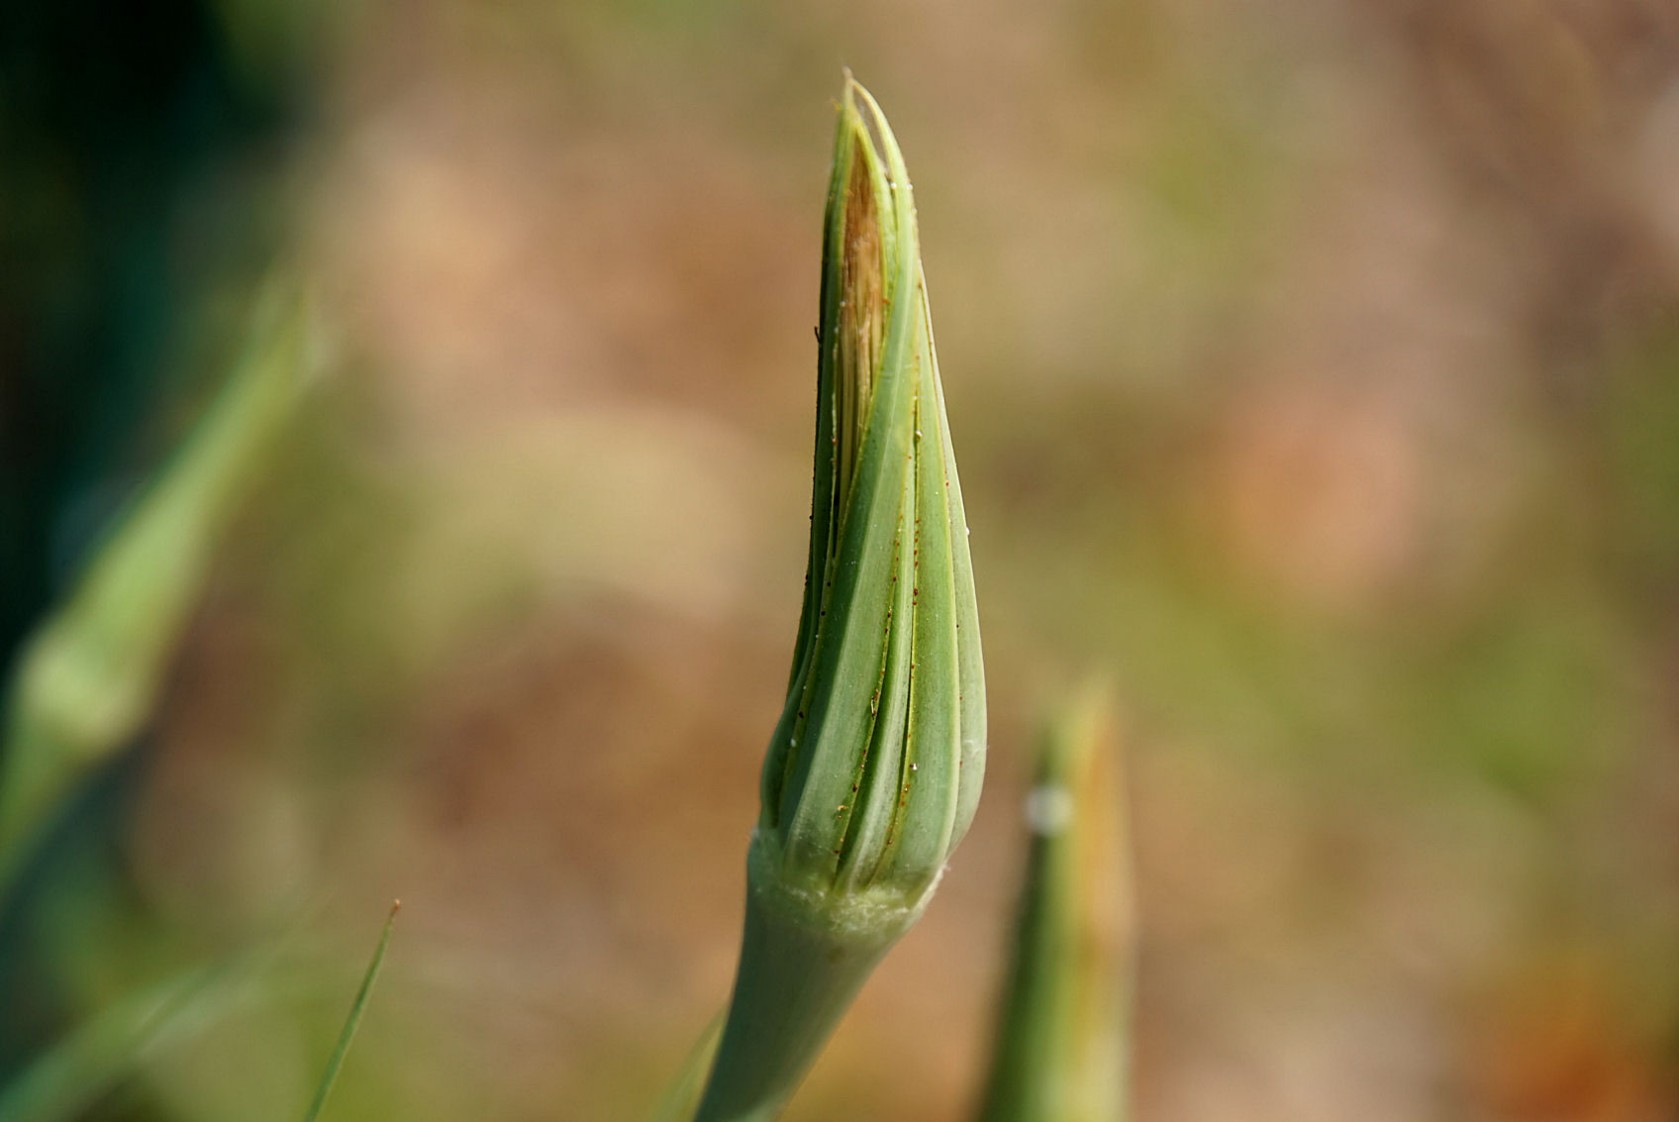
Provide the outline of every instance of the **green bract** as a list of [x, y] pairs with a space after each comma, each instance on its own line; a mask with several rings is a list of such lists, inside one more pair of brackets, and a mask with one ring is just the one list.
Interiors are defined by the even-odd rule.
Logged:
[[877, 960], [917, 919], [973, 815], [981, 785], [986, 740], [983, 674], [967, 532], [935, 357], [911, 186], [895, 139], [873, 97], [847, 77], [826, 212], [819, 340], [817, 417], [809, 568], [788, 697], [764, 761], [761, 814], [749, 849], [747, 918], [739, 974], [714, 1072], [697, 1117], [705, 1122], [774, 1117]]

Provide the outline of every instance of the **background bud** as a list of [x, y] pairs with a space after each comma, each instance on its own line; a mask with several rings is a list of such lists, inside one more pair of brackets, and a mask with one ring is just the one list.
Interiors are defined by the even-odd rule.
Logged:
[[1130, 1117], [1126, 1088], [1136, 953], [1135, 899], [1120, 743], [1106, 690], [1092, 686], [1063, 705], [1046, 728], [1024, 814], [1032, 840], [1014, 926], [1012, 951], [979, 1122], [1123, 1122]]

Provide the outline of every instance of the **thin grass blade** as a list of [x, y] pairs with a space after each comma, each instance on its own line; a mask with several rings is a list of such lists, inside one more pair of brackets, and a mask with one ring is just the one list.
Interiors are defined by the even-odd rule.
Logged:
[[320, 1116], [338, 1078], [371, 996], [372, 991], [383, 964], [401, 905], [399, 900], [393, 902], [378, 943], [369, 964], [310, 1107], [305, 1117], [305, 1122], [315, 1122]]

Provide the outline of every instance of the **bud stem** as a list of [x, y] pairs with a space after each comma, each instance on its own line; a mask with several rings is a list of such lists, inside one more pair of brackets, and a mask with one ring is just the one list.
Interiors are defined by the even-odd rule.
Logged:
[[773, 837], [760, 831], [749, 848], [747, 905], [740, 963], [717, 1061], [693, 1122], [766, 1122], [778, 1116], [876, 964], [919, 917], [931, 892], [912, 902], [888, 891], [818, 898], [787, 887]]

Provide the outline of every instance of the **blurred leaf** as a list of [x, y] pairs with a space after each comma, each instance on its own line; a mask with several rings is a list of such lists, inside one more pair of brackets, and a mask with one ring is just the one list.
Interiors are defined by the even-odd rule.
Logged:
[[158, 1052], [208, 1029], [247, 997], [251, 958], [241, 958], [233, 963], [191, 970], [106, 1007], [62, 1040], [0, 1092], [0, 1122], [73, 1122]]
[[37, 631], [26, 647], [8, 697], [0, 778], [0, 892], [7, 886], [35, 832], [81, 778], [129, 744], [150, 713], [177, 642], [197, 602], [220, 536], [237, 512], [253, 476], [261, 471], [300, 394], [306, 360], [303, 303], [290, 284], [275, 284], [260, 303], [246, 355], [188, 443], [117, 527], [89, 564], [70, 600]]
[[720, 1011], [704, 1029], [700, 1038], [691, 1050], [652, 1116], [652, 1122], [690, 1122], [696, 1111], [716, 1054], [725, 1021], [725, 1011]]

